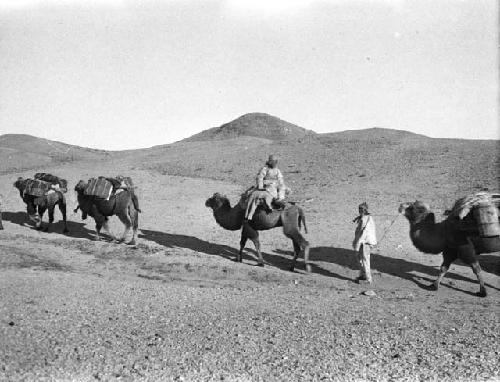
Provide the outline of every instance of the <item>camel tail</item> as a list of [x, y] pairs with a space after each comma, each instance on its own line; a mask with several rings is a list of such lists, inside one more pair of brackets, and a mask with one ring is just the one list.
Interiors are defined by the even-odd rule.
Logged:
[[305, 215], [303, 209], [299, 207], [298, 212], [299, 210], [298, 219], [299, 232], [301, 228], [302, 223], [304, 227], [304, 231], [307, 235], [308, 231], [307, 229]]

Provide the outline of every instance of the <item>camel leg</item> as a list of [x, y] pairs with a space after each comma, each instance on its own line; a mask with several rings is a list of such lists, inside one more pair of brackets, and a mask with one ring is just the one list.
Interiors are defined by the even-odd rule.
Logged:
[[100, 241], [101, 240], [100, 236], [100, 232], [102, 227], [102, 224], [96, 222], [96, 228], [95, 226], [96, 234], [95, 240], [97, 241]]
[[435, 290], [437, 291], [441, 282], [448, 270], [452, 262], [456, 260], [457, 256], [457, 249], [446, 248], [443, 252], [443, 262], [440, 268], [440, 272], [438, 277], [435, 281], [433, 285]]
[[304, 258], [305, 268], [307, 273], [311, 273], [312, 272], [312, 268], [310, 263], [309, 262], [309, 257], [310, 245], [308, 241], [304, 240], [302, 244], [303, 249], [304, 253]]
[[42, 207], [38, 207], [38, 221], [36, 222], [36, 226], [38, 230], [42, 230], [46, 232], [48, 231], [48, 225], [44, 230], [43, 227], [43, 216], [45, 212], [46, 208]]
[[[258, 266], [264, 266], [264, 263], [260, 247], [259, 235], [257, 230], [253, 229], [248, 223], [249, 222], [245, 222], [243, 225], [242, 234], [242, 241], [244, 236], [245, 238], [245, 244], [248, 237], [253, 243], [257, 252], [258, 258]], [[241, 247], [241, 241], [240, 243], [240, 249]]]
[[100, 235], [101, 229], [105, 229], [103, 230], [113, 239], [111, 240], [116, 240], [115, 236], [110, 232], [108, 221], [106, 217], [100, 216], [96, 216], [98, 217], [94, 217], [94, 219], [96, 223], [96, 236], [95, 240], [100, 242], [101, 238]]
[[55, 206], [53, 205], [48, 207], [48, 211], [49, 221], [45, 230], [47, 232], [49, 232], [51, 226], [54, 221], [54, 214]]
[[477, 259], [477, 253], [475, 248], [473, 244], [468, 237], [463, 244], [458, 247], [457, 252], [457, 256], [466, 263], [470, 265], [480, 284], [480, 289], [477, 295], [481, 297], [486, 297], [487, 293], [482, 275], [481, 268]]
[[131, 213], [132, 221], [133, 232], [132, 239], [128, 244], [131, 245], [135, 245], [137, 241], [138, 225], [138, 219], [140, 210], [135, 208], [133, 208]]
[[242, 262], [242, 257], [244, 248], [248, 238], [245, 236], [243, 230], [242, 231], [240, 241], [240, 248], [236, 261], [238, 262]]
[[111, 238], [113, 240], [117, 240], [117, 239], [111, 231], [109, 227], [109, 222], [106, 218], [105, 220], [102, 224], [102, 227], [105, 231]]
[[300, 245], [294, 240], [292, 240], [294, 248], [294, 255], [290, 269], [291, 272], [294, 272], [295, 267], [297, 258], [298, 258], [300, 251]]
[[256, 250], [258, 255], [258, 266], [264, 266], [264, 262], [260, 247], [260, 243], [257, 230], [256, 232], [256, 236], [250, 238], [254, 244]]
[[62, 215], [63, 219], [64, 226], [63, 233], [68, 233], [69, 231], [67, 225], [66, 203], [64, 196], [63, 194], [63, 198], [59, 203], [59, 209]]
[[309, 242], [304, 239], [301, 235], [297, 235], [300, 237], [292, 238], [294, 249], [294, 256], [290, 270], [293, 272], [295, 268], [297, 258], [300, 256], [300, 252], [303, 251], [304, 253], [304, 261], [306, 273], [310, 273], [312, 270], [311, 265], [309, 262], [309, 253], [310, 247]]
[[482, 270], [478, 262], [476, 261], [471, 264], [471, 267], [473, 271], [477, 278], [480, 285], [480, 289], [478, 293], [476, 294], [480, 297], [486, 297], [487, 295], [487, 290], [486, 290], [484, 281], [482, 275]]
[[121, 214], [117, 215], [120, 221], [124, 224], [125, 228], [123, 233], [121, 237], [117, 241], [120, 243], [125, 241], [127, 236], [130, 231], [132, 227], [132, 223], [133, 223], [128, 214], [129, 213], [123, 213], [125, 214]]

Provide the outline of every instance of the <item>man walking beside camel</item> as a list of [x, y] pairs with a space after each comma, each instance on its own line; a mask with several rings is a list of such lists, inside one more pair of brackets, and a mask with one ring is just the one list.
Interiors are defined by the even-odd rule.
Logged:
[[368, 211], [368, 206], [366, 202], [364, 202], [358, 206], [359, 214], [360, 215], [353, 220], [358, 224], [355, 231], [355, 237], [352, 244], [353, 248], [358, 254], [358, 258], [360, 266], [360, 274], [356, 280], [360, 283], [372, 283], [370, 264], [371, 245], [372, 246], [377, 244], [375, 223], [372, 217]]

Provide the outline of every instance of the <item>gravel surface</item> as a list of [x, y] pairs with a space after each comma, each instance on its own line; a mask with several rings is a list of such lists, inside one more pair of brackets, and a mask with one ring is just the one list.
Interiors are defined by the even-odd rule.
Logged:
[[[141, 208], [139, 244], [133, 247], [106, 242], [93, 242], [93, 221], [81, 221], [76, 214], [69, 213], [69, 235], [61, 235], [62, 224], [55, 224], [53, 233], [44, 233], [24, 224], [24, 205], [10, 187], [12, 175], [0, 175], [0, 191], [4, 196], [4, 229], [0, 234], [0, 380], [11, 381], [222, 381], [422, 381], [499, 381], [500, 290], [498, 253], [480, 257], [490, 295], [484, 300], [473, 295], [479, 288], [470, 269], [459, 264], [453, 266], [438, 293], [428, 289], [440, 263], [440, 256], [421, 255], [410, 245], [407, 222], [398, 219], [384, 241], [381, 254], [372, 256], [374, 284], [366, 287], [352, 282], [357, 272], [355, 257], [349, 247], [352, 238], [351, 211], [346, 211], [334, 197], [323, 202], [330, 208], [323, 212], [316, 203], [306, 207], [313, 274], [306, 275], [300, 263], [295, 274], [288, 271], [293, 247], [279, 229], [261, 233], [266, 268], [257, 267], [253, 250], [247, 249], [242, 265], [233, 261], [238, 246], [239, 234], [222, 230], [204, 206], [204, 200], [217, 190], [226, 192], [234, 203], [239, 186], [208, 180], [162, 176], [140, 171], [130, 173], [140, 186]], [[92, 173], [76, 166], [51, 170], [74, 183]], [[380, 230], [389, 225], [391, 217], [376, 217]], [[74, 208], [75, 196], [68, 192], [69, 209]], [[112, 230], [122, 231], [120, 223], [112, 218]], [[116, 173], [116, 168], [100, 168], [94, 171]]]

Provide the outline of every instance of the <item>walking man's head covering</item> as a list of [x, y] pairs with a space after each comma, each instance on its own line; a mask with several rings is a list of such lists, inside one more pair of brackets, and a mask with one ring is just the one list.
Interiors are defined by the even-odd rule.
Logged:
[[366, 215], [369, 214], [368, 207], [368, 205], [365, 201], [358, 206], [359, 210], [359, 213], [362, 214]]
[[266, 163], [266, 165], [271, 166], [269, 167], [274, 167], [276, 166], [278, 162], [278, 157], [272, 154], [270, 154], [268, 159]]

